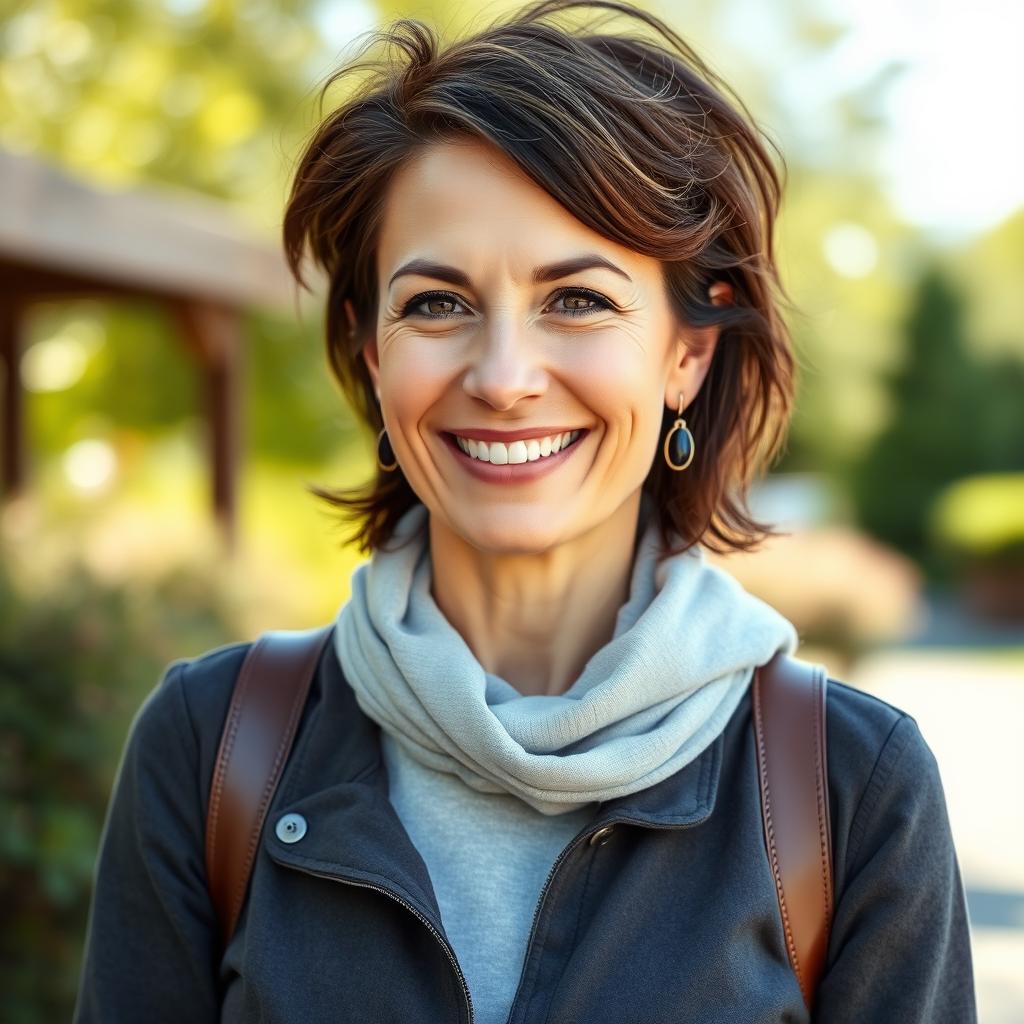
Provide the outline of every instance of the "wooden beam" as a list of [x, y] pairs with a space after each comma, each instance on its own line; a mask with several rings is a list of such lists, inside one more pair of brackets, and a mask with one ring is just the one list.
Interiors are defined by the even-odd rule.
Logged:
[[2, 448], [0, 460], [0, 486], [4, 498], [12, 498], [21, 492], [25, 482], [27, 460], [24, 427], [24, 396], [20, 376], [20, 362], [22, 343], [21, 329], [23, 304], [10, 295], [0, 295], [0, 374], [2, 378]]
[[0, 149], [0, 260], [116, 287], [142, 289], [156, 297], [186, 295], [239, 307], [295, 309], [297, 290], [288, 271], [276, 229], [266, 234], [249, 227], [226, 203], [179, 189], [148, 187], [113, 188], [83, 181], [49, 160]]
[[243, 374], [243, 344], [241, 314], [237, 309], [207, 302], [183, 300], [171, 304], [171, 309], [181, 328], [183, 340], [195, 357], [203, 375], [205, 394], [205, 412], [210, 464], [212, 506], [228, 551], [233, 554], [237, 545], [237, 479], [241, 457]]

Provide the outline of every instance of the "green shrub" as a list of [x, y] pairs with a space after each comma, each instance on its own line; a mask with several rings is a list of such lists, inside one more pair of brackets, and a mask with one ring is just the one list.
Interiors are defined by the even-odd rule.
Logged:
[[176, 571], [155, 582], [116, 586], [99, 582], [81, 565], [70, 566], [40, 594], [15, 581], [0, 562], [0, 819], [0, 902], [4, 909], [3, 950], [0, 969], [5, 1022], [31, 1024], [70, 1019], [77, 986], [97, 847], [116, 768], [131, 718], [170, 660], [232, 640], [230, 619], [215, 579], [200, 578], [194, 570]]
[[937, 497], [928, 515], [929, 532], [937, 546], [958, 561], [1018, 563], [1024, 565], [1024, 473], [992, 473], [965, 477], [945, 488]]

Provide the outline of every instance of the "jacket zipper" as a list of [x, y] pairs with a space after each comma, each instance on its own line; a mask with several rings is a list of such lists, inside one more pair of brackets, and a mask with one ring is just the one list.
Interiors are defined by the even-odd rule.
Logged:
[[543, 885], [534, 913], [525, 954], [523, 960], [520, 976], [507, 1019], [505, 1024], [511, 1024], [521, 992], [530, 955], [534, 943], [536, 926], [552, 880], [560, 864], [584, 841], [602, 829], [613, 824], [637, 824], [645, 827], [660, 828], [689, 828], [692, 824], [681, 824], [665, 825], [629, 818], [614, 818], [602, 822], [598, 827], [588, 826], [569, 843], [556, 858]]
[[409, 910], [425, 925], [444, 950], [457, 975], [465, 997], [469, 1024], [473, 1024], [474, 1016], [471, 995], [463, 973], [450, 944], [428, 919], [406, 900], [386, 887], [337, 875], [332, 873], [321, 872], [289, 862], [290, 866], [308, 874], [378, 891], [384, 893]]
[[558, 867], [569, 854], [586, 839], [611, 822], [605, 822], [597, 828], [587, 827], [572, 840], [561, 852], [554, 861], [543, 886], [534, 913], [529, 934], [529, 938], [523, 960], [519, 981], [510, 1008], [506, 1024], [511, 1024], [523, 985], [527, 966], [534, 941], [537, 922], [547, 896], [551, 881]]

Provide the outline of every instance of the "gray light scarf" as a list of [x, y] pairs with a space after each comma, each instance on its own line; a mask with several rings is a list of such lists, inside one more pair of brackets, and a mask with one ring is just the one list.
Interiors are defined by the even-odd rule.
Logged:
[[[428, 534], [393, 551], [378, 550], [352, 573], [351, 598], [340, 608], [334, 648], [361, 709], [391, 735], [411, 757], [432, 768], [455, 774], [476, 791], [513, 793], [543, 814], [559, 814], [647, 788], [682, 768], [701, 753], [723, 729], [751, 681], [754, 667], [768, 661], [778, 649], [793, 654], [799, 641], [794, 625], [768, 604], [746, 591], [732, 575], [707, 562], [701, 546], [657, 563], [657, 523], [648, 513], [638, 542], [627, 601], [619, 609], [612, 639], [591, 656], [578, 679], [562, 695], [523, 695], [503, 678], [485, 671], [464, 640], [439, 609], [430, 592], [432, 566]], [[427, 508], [416, 503], [399, 519], [394, 540], [400, 543], [426, 523]]]

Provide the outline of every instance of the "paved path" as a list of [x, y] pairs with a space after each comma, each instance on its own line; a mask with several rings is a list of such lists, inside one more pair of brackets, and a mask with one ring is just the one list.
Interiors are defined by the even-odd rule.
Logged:
[[966, 649], [918, 648], [880, 651], [862, 660], [844, 681], [867, 690], [913, 715], [938, 762], [969, 903], [980, 1024], [1022, 1024], [1024, 1020], [1024, 735], [1024, 658], [1002, 660]]

